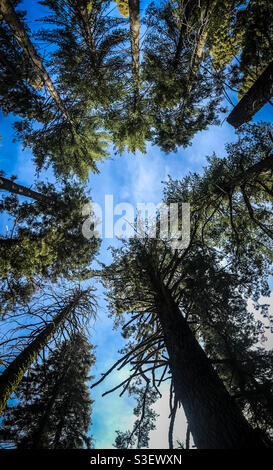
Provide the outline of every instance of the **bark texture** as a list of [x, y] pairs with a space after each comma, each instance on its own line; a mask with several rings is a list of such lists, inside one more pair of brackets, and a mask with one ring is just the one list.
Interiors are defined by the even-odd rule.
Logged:
[[236, 128], [240, 127], [243, 124], [251, 120], [254, 115], [272, 98], [273, 94], [273, 60], [267, 67], [257, 80], [239, 102], [234, 108], [227, 118], [227, 122]]
[[198, 342], [168, 290], [164, 285], [157, 284], [155, 280], [157, 293], [156, 301], [158, 314], [165, 338], [165, 342], [169, 357], [175, 395], [182, 405], [196, 446], [200, 449], [228, 449], [261, 448], [267, 447], [263, 441], [247, 422], [239, 408], [224, 386]]
[[0, 0], [0, 12], [8, 25], [12, 31], [15, 38], [29, 60], [38, 74], [41, 80], [53, 99], [59, 109], [66, 120], [70, 122], [71, 125], [73, 125], [71, 118], [63, 103], [50, 77], [44, 66], [27, 33], [23, 24], [19, 19], [10, 0]]
[[5, 190], [15, 194], [22, 195], [44, 203], [44, 204], [48, 204], [52, 201], [48, 197], [22, 185], [20, 185], [11, 180], [7, 179], [2, 176], [0, 176], [0, 190]]
[[54, 317], [53, 321], [49, 323], [27, 347], [14, 359], [4, 371], [0, 377], [0, 415], [2, 414], [7, 402], [19, 384], [28, 368], [29, 368], [38, 355], [41, 350], [45, 346], [68, 317], [74, 308], [81, 294], [68, 304], [59, 314]]

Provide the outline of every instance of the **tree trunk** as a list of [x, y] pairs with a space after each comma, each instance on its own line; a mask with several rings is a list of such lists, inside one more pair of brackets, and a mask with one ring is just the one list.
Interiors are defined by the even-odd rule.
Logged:
[[244, 185], [249, 182], [254, 181], [257, 177], [269, 175], [273, 170], [273, 155], [269, 154], [267, 157], [261, 160], [244, 171], [232, 178], [227, 183], [221, 183], [219, 187], [222, 192], [230, 193], [236, 187]]
[[180, 29], [179, 37], [175, 53], [173, 61], [173, 69], [176, 70], [178, 65], [179, 59], [182, 52], [184, 40], [184, 35], [185, 35], [187, 31], [187, 27], [183, 22]]
[[23, 195], [23, 196], [31, 198], [35, 200], [40, 201], [47, 205], [51, 203], [53, 201], [46, 196], [28, 188], [24, 186], [18, 184], [13, 181], [3, 177], [4, 176], [0, 176], [0, 190], [5, 190], [15, 194]]
[[61, 99], [42, 62], [32, 43], [29, 38], [23, 24], [19, 19], [13, 6], [10, 0], [0, 0], [0, 11], [5, 21], [13, 32], [15, 38], [27, 57], [34, 68], [37, 72], [41, 80], [51, 96], [64, 117], [73, 127], [73, 122], [67, 111], [64, 106]]
[[155, 281], [157, 311], [165, 339], [165, 344], [168, 352], [173, 383], [176, 396], [183, 406], [188, 423], [196, 446], [201, 449], [228, 449], [261, 448], [265, 447], [264, 443], [247, 422], [234, 400], [229, 394], [218, 376], [173, 299], [165, 286], [161, 285]]
[[43, 448], [43, 443], [44, 439], [43, 438], [46, 431], [49, 419], [52, 411], [61, 386], [64, 378], [66, 376], [67, 372], [68, 371], [65, 371], [55, 385], [53, 389], [52, 394], [49, 401], [48, 402], [44, 413], [39, 423], [39, 426], [33, 437], [33, 442], [32, 448], [35, 449], [39, 449]]
[[68, 395], [65, 400], [62, 407], [62, 416], [58, 424], [54, 438], [53, 445], [53, 449], [58, 449], [61, 437], [65, 423], [65, 419], [67, 412], [69, 408], [70, 400], [70, 395]]
[[137, 76], [139, 69], [139, 43], [140, 21], [140, 17], [139, 0], [129, 0], [130, 23], [130, 38], [131, 46], [132, 66], [133, 76]]
[[49, 341], [64, 322], [75, 307], [82, 294], [81, 292], [58, 314], [54, 318], [38, 335], [12, 362], [4, 371], [0, 377], [0, 415], [2, 414], [7, 402], [15, 390], [22, 379], [25, 373], [44, 346], [46, 346]]
[[254, 115], [270, 100], [273, 95], [273, 62], [272, 60], [264, 71], [248, 91], [234, 108], [227, 118], [227, 122], [236, 128], [240, 127], [243, 124], [251, 120]]
[[187, 105], [189, 97], [191, 93], [194, 86], [194, 82], [198, 69], [207, 40], [211, 19], [213, 11], [217, 3], [217, 0], [214, 0], [210, 5], [206, 3], [205, 8], [200, 8], [200, 19], [201, 25], [197, 36], [197, 40], [195, 46], [191, 60], [189, 76], [187, 83], [185, 94], [183, 101], [182, 114], [183, 114]]
[[129, 0], [130, 29], [131, 54], [132, 60], [132, 73], [134, 93], [134, 111], [136, 111], [139, 99], [139, 44], [140, 22], [140, 15], [139, 0]]
[[93, 57], [96, 66], [96, 49], [91, 24], [91, 20], [89, 12], [86, 6], [86, 5], [83, 4], [75, 7], [78, 8], [81, 23], [82, 23], [84, 39]]

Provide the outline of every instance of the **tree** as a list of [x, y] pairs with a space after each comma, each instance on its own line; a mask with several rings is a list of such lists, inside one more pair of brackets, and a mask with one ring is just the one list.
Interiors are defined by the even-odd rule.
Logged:
[[268, 102], [270, 102], [270, 100], [273, 95], [273, 62], [271, 61], [267, 67], [262, 73], [256, 81], [246, 93], [228, 116], [227, 121], [236, 128], [247, 122]]
[[[147, 11], [145, 23], [150, 30], [144, 46], [144, 60], [143, 64], [144, 76], [149, 88], [149, 98], [153, 120], [153, 142], [161, 147], [165, 152], [173, 151], [179, 146], [188, 146], [195, 134], [209, 125], [217, 123], [217, 111], [221, 111], [220, 103], [222, 90], [220, 82], [215, 79], [209, 71], [209, 59], [203, 52], [211, 15], [211, 10], [204, 4], [199, 8], [196, 2], [178, 2], [179, 8], [173, 3], [168, 3], [163, 6], [158, 7], [152, 4]], [[212, 11], [215, 2], [211, 5]]]
[[90, 378], [89, 371], [95, 361], [95, 357], [92, 351], [93, 347], [89, 344], [85, 336], [78, 333], [54, 348], [43, 362], [37, 362], [22, 379], [16, 391], [17, 404], [6, 408], [3, 415], [3, 419], [0, 431], [1, 439], [4, 445], [14, 445], [18, 448], [50, 448], [59, 449], [92, 447], [92, 438], [89, 434], [89, 427], [91, 423], [91, 406], [93, 402], [90, 398], [87, 382]]
[[[45, 99], [39, 92], [40, 86], [39, 79], [32, 66], [29, 62], [27, 57], [22, 54], [19, 46], [5, 22], [1, 21], [0, 30], [0, 45], [2, 53], [0, 59], [0, 106], [3, 113], [12, 113], [19, 116], [26, 116], [31, 119], [36, 117], [38, 120], [42, 114], [45, 103]], [[18, 12], [18, 16], [23, 20], [24, 16], [22, 12]]]
[[[194, 267], [198, 266], [197, 254], [202, 257], [202, 250], [197, 248], [186, 249], [184, 253], [175, 253], [172, 257], [167, 245], [157, 240], [144, 240], [131, 239], [127, 248], [113, 251], [114, 263], [104, 270], [104, 281], [108, 291], [110, 311], [116, 314], [118, 319], [123, 312], [131, 312], [131, 318], [128, 323], [128, 327], [137, 342], [129, 344], [121, 360], [118, 360], [119, 368], [128, 363], [134, 364], [132, 375], [119, 385], [127, 388], [133, 379], [148, 372], [163, 367], [163, 378], [153, 378], [153, 384], [161, 383], [169, 367], [176, 398], [183, 406], [197, 448], [244, 448], [255, 445], [264, 447], [262, 440], [252, 429], [219, 378], [204, 351], [198, 342], [188, 321], [185, 309], [190, 307], [197, 294], [190, 286], [184, 301], [186, 302], [182, 314], [181, 305], [184, 284], [182, 272], [185, 260], [194, 258]], [[218, 281], [217, 289], [228, 289], [228, 297], [224, 297], [222, 292], [219, 298], [229, 298], [229, 303], [225, 308], [225, 312], [232, 308], [232, 299], [231, 280], [233, 275], [229, 274], [229, 284]], [[205, 317], [209, 307], [212, 315], [217, 314], [218, 307], [210, 303], [202, 310]], [[98, 381], [101, 382], [114, 366]], [[219, 271], [220, 266], [215, 265], [215, 272]], [[238, 308], [242, 308], [239, 296], [239, 300]], [[153, 365], [144, 368], [151, 361]], [[166, 365], [166, 354], [169, 360]], [[189, 274], [185, 267], [185, 275]], [[203, 273], [203, 281], [207, 282]], [[222, 300], [221, 309], [225, 305]]]
[[133, 84], [135, 99], [134, 97], [135, 103], [135, 109], [137, 106], [137, 102], [139, 98], [138, 93], [139, 95], [139, 61], [140, 63], [139, 54], [139, 45], [140, 23], [139, 0], [129, 0], [128, 3], [129, 8], [130, 30], [131, 53], [132, 59], [132, 68]]
[[[90, 114], [85, 105], [69, 88], [62, 90], [54, 85], [27, 33], [26, 29], [16, 13], [11, 3], [3, 0], [1, 4], [1, 9], [4, 20], [9, 26], [18, 43], [25, 53], [27, 61], [34, 70], [34, 75], [40, 77], [40, 81], [44, 84], [52, 100], [45, 100], [43, 96], [36, 99], [35, 95], [31, 96], [24, 82], [24, 74], [16, 74], [16, 86], [20, 86], [22, 90], [19, 95], [23, 105], [28, 103], [30, 99], [34, 97], [32, 106], [33, 112], [22, 110], [23, 116], [27, 118], [14, 124], [19, 138], [23, 140], [23, 145], [32, 149], [35, 161], [39, 171], [42, 167], [51, 163], [56, 175], [68, 177], [75, 173], [82, 180], [87, 180], [90, 170], [97, 172], [96, 162], [102, 159], [108, 155], [105, 150], [107, 133], [101, 131], [101, 124], [97, 117]], [[6, 47], [7, 57], [2, 60], [10, 66], [10, 56], [13, 52], [14, 45]], [[12, 90], [11, 93], [13, 101], [16, 96]], [[10, 92], [3, 86], [3, 93]], [[54, 74], [58, 76], [58, 70], [53, 70]], [[5, 107], [7, 100], [4, 96], [3, 100]], [[35, 85], [36, 89], [41, 87]], [[59, 91], [62, 91], [62, 98]]]
[[271, 47], [272, 39], [272, 10], [267, 2], [256, 0], [251, 1], [219, 2], [217, 15], [212, 26], [208, 47], [213, 57], [213, 65], [216, 70], [222, 70], [228, 65], [226, 84], [233, 89], [237, 87], [239, 102], [227, 118], [229, 123], [237, 127], [250, 120], [254, 115], [272, 96], [272, 73], [271, 69], [272, 55]]
[[18, 198], [13, 195], [5, 198], [2, 202], [1, 209], [7, 211], [14, 219], [14, 226], [9, 237], [2, 236], [0, 242], [0, 249], [2, 254], [1, 271], [1, 278], [6, 279], [10, 274], [16, 279], [24, 277], [29, 279], [38, 274], [55, 280], [60, 274], [68, 278], [80, 276], [91, 262], [99, 246], [99, 239], [86, 240], [82, 234], [82, 225], [85, 218], [83, 211], [85, 205], [89, 200], [85, 193], [82, 185], [67, 182], [62, 187], [61, 191], [57, 192], [54, 185], [39, 183], [37, 187], [40, 197], [33, 202], [24, 202], [20, 204]]
[[[243, 127], [239, 132], [238, 142], [226, 146], [228, 157], [220, 158], [215, 155], [209, 158], [209, 164], [204, 170], [204, 175], [191, 174], [180, 181], [169, 180], [165, 195], [168, 202], [190, 201], [192, 213], [199, 219], [197, 232], [201, 238], [203, 246], [217, 247], [223, 255], [224, 265], [229, 266], [234, 276], [241, 272], [236, 286], [241, 290], [247, 279], [253, 287], [245, 292], [246, 299], [253, 295], [258, 310], [257, 301], [259, 297], [269, 295], [267, 277], [272, 271], [272, 225], [271, 221], [272, 189], [272, 138], [270, 124], [255, 124]], [[214, 360], [218, 372], [225, 382], [227, 387], [238, 400], [239, 405], [246, 413], [251, 422], [272, 436], [272, 383], [270, 379], [272, 363], [271, 355], [259, 348], [254, 352], [254, 344], [251, 340], [249, 328], [244, 322], [247, 316], [236, 313], [230, 325], [225, 317], [224, 321], [212, 317], [209, 323], [205, 326], [202, 319], [199, 329], [206, 350]], [[260, 313], [271, 321], [265, 305]], [[209, 292], [205, 292], [200, 307], [200, 312], [204, 306], [204, 299], [209, 298]], [[211, 274], [206, 273], [212, 282], [216, 282]], [[195, 266], [196, 274], [199, 268]], [[194, 305], [196, 309], [196, 299]]]
[[181, 181], [169, 181], [166, 187], [165, 196], [167, 202], [181, 202], [186, 201], [191, 204], [191, 210], [199, 215], [202, 222], [200, 224], [203, 240], [212, 246], [219, 246], [225, 252], [227, 259], [239, 255], [247, 260], [251, 253], [252, 262], [257, 256], [257, 267], [263, 265], [264, 269], [268, 271], [264, 262], [271, 262], [272, 258], [271, 240], [273, 235], [271, 226], [272, 214], [271, 208], [272, 202], [272, 133], [271, 125], [266, 123], [243, 126], [238, 132], [238, 142], [226, 146], [228, 157], [220, 158], [214, 155], [208, 159], [209, 164], [204, 170], [204, 175], [190, 174]]
[[[128, 37], [128, 33], [117, 18], [111, 18], [108, 13], [110, 2], [95, 1], [91, 3], [86, 0], [79, 2], [72, 0], [55, 2], [47, 0], [41, 3], [51, 9], [52, 15], [43, 19], [43, 27], [38, 36], [40, 40], [54, 44], [54, 50], [50, 58], [53, 71], [58, 77], [59, 86], [70, 105], [76, 125], [77, 135], [73, 136], [66, 132], [66, 125], [61, 122], [58, 126], [54, 125], [52, 131], [50, 127], [38, 132], [30, 130], [27, 122], [25, 130], [20, 127], [19, 132], [26, 144], [32, 146], [36, 159], [39, 168], [44, 165], [48, 157], [52, 161], [57, 174], [67, 174], [70, 169], [82, 179], [87, 179], [89, 170], [97, 171], [96, 161], [101, 160], [108, 155], [104, 148], [108, 145], [109, 135], [100, 129], [109, 130], [109, 117], [114, 102], [122, 100], [125, 94], [124, 89], [124, 76], [129, 67], [119, 51]], [[63, 153], [67, 154], [67, 163], [63, 164]], [[38, 138], [39, 146], [34, 145]], [[50, 28], [44, 28], [48, 23]]]
[[91, 289], [83, 290], [76, 288], [68, 292], [64, 290], [61, 298], [56, 298], [52, 292], [51, 304], [44, 306], [39, 305], [32, 315], [40, 317], [47, 314], [50, 319], [43, 318], [42, 327], [36, 329], [36, 334], [29, 336], [28, 341], [24, 348], [8, 365], [2, 373], [0, 377], [0, 413], [5, 407], [7, 402], [20, 383], [24, 375], [38, 355], [62, 327], [66, 327], [70, 324], [77, 328], [89, 316], [94, 314], [94, 305], [91, 292]]
[[52, 97], [54, 101], [66, 120], [73, 126], [73, 123], [70, 116], [65, 108], [59, 95], [42, 62], [31, 41], [30, 40], [22, 22], [20, 21], [10, 0], [1, 0], [0, 7], [0, 12], [2, 16], [5, 21], [9, 26], [13, 32], [16, 39], [36, 71], [40, 78], [42, 82], [45, 86]]

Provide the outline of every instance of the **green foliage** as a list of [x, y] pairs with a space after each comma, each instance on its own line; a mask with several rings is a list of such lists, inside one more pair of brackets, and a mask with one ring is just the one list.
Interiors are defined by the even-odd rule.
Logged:
[[229, 79], [232, 86], [238, 86], [238, 98], [240, 99], [254, 83], [266, 67], [272, 60], [272, 36], [273, 32], [272, 25], [273, 23], [272, 10], [268, 2], [259, 0], [251, 0], [248, 2], [244, 1], [219, 2], [214, 16], [208, 41], [208, 47], [213, 57], [213, 65], [216, 70], [221, 70], [226, 66], [233, 63], [236, 57], [236, 61], [229, 71]]
[[[246, 261], [251, 258], [253, 267], [256, 263], [257, 274], [268, 270], [268, 265], [272, 260], [272, 178], [271, 174], [272, 136], [272, 125], [265, 123], [243, 126], [238, 132], [238, 142], [226, 146], [227, 157], [219, 158], [214, 154], [208, 160], [209, 164], [204, 170], [204, 175], [190, 174], [181, 181], [170, 180], [166, 186], [165, 197], [168, 202], [190, 202], [192, 211], [197, 212], [200, 219], [199, 232], [207, 244], [220, 247], [227, 259], [240, 257]], [[261, 165], [264, 160], [266, 166]]]
[[90, 378], [89, 370], [95, 361], [92, 347], [84, 336], [80, 334], [74, 334], [69, 340], [65, 340], [49, 354], [48, 358], [32, 367], [23, 379], [17, 389], [16, 394], [17, 403], [5, 409], [0, 430], [2, 444], [11, 446], [12, 445], [19, 449], [40, 448], [70, 449], [88, 447], [92, 447], [92, 438], [89, 433], [89, 427], [91, 423], [91, 406], [93, 402], [90, 398], [87, 382]]
[[[44, 98], [34, 89], [33, 84], [37, 82], [37, 77], [26, 57], [21, 52], [9, 29], [4, 22], [1, 22], [0, 29], [0, 47], [1, 51], [0, 64], [0, 108], [4, 114], [12, 113], [18, 116], [26, 117], [30, 119], [37, 119], [41, 116], [44, 104]], [[24, 21], [24, 13], [19, 12], [20, 20]]]
[[208, 40], [208, 48], [213, 57], [213, 66], [215, 70], [220, 70], [232, 62], [235, 57], [240, 53], [242, 46], [242, 40], [244, 33], [244, 29], [238, 25], [238, 11], [244, 11], [244, 5], [247, 3], [246, 0], [233, 0], [231, 1], [224, 1], [218, 2], [212, 20]]
[[[166, 152], [173, 151], [179, 146], [187, 146], [198, 131], [206, 129], [208, 125], [218, 123], [217, 113], [223, 110], [220, 106], [221, 87], [208, 70], [209, 66], [209, 59], [204, 56], [200, 57], [201, 66], [193, 63], [195, 59], [195, 47], [199, 38], [195, 33], [192, 37], [177, 20], [176, 7], [168, 3], [162, 8], [151, 4], [147, 12], [145, 23], [149, 29], [149, 36], [145, 42], [143, 67], [144, 73], [144, 79], [148, 82], [150, 113], [153, 119], [152, 127], [153, 133], [152, 141]], [[188, 23], [188, 30], [192, 32], [200, 20], [197, 10], [190, 10], [189, 17], [182, 21]], [[197, 15], [193, 15], [193, 11], [197, 11]]]
[[2, 285], [2, 296], [4, 310], [14, 303], [18, 296], [28, 300], [36, 287], [35, 277], [41, 277], [56, 281], [61, 276], [70, 279], [80, 279], [85, 271], [92, 261], [100, 243], [98, 239], [86, 240], [82, 234], [82, 227], [85, 217], [82, 213], [84, 205], [90, 200], [85, 193], [85, 188], [80, 184], [66, 182], [59, 193], [53, 184], [38, 183], [37, 188], [40, 194], [44, 194], [48, 199], [31, 202], [19, 202], [18, 197], [13, 195], [5, 197], [1, 203], [1, 210], [6, 212], [14, 219], [14, 225], [9, 238], [2, 236], [0, 240], [1, 262], [0, 274]]
[[128, 0], [115, 0], [117, 4], [119, 13], [124, 17], [128, 17], [129, 15], [129, 9]]
[[28, 121], [20, 121], [15, 124], [18, 137], [23, 140], [24, 147], [31, 148], [34, 156], [34, 161], [39, 172], [43, 167], [47, 167], [51, 164], [57, 177], [63, 177], [67, 178], [75, 175], [82, 181], [88, 180], [89, 171], [98, 172], [96, 163], [104, 158], [109, 154], [105, 151], [107, 134], [100, 131], [96, 132], [99, 126], [95, 119], [91, 118], [80, 121], [76, 129], [72, 129], [70, 124], [66, 121], [62, 120], [56, 124], [52, 123], [37, 129], [35, 125]]
[[251, 0], [243, 13], [238, 12], [238, 26], [244, 33], [242, 40], [242, 52], [240, 56], [240, 63], [239, 68], [242, 75], [242, 82], [239, 89], [239, 97], [243, 96], [253, 84], [272, 60], [273, 58], [272, 48], [273, 34], [273, 12], [268, 2], [261, 0]]

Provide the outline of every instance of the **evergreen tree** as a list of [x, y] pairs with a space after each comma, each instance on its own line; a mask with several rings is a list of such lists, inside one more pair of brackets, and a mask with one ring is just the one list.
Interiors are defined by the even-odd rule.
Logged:
[[92, 348], [84, 335], [77, 333], [54, 348], [43, 362], [37, 362], [23, 378], [18, 387], [15, 395], [18, 401], [15, 406], [7, 406], [4, 412], [0, 433], [2, 444], [9, 443], [19, 449], [47, 448], [62, 449], [92, 447], [92, 438], [89, 433], [89, 427], [91, 423], [91, 406], [93, 402], [90, 398], [87, 382], [90, 378], [89, 371], [95, 360]]
[[[20, 383], [24, 375], [38, 355], [62, 328], [69, 329], [70, 327], [70, 332], [79, 331], [80, 325], [83, 325], [90, 317], [90, 315], [94, 315], [94, 304], [92, 296], [91, 289], [83, 290], [79, 288], [75, 288], [69, 291], [65, 290], [56, 299], [54, 291], [52, 292], [49, 305], [39, 305], [36, 307], [32, 307], [33, 312], [31, 316], [40, 318], [44, 316], [42, 326], [36, 328], [36, 334], [32, 331], [24, 348], [7, 366], [2, 373], [0, 377], [0, 410], [2, 414], [7, 402]], [[32, 311], [30, 307], [25, 305], [25, 310]]]
[[238, 92], [239, 103], [228, 117], [228, 122], [236, 127], [250, 120], [259, 109], [270, 100], [273, 94], [272, 85], [272, 50], [271, 46], [273, 30], [272, 26], [273, 22], [272, 11], [268, 2], [259, 0], [249, 0], [251, 1], [218, 2], [218, 13], [213, 22], [208, 46], [213, 58], [213, 65], [216, 70], [220, 70], [228, 66], [227, 74], [229, 85], [232, 89], [237, 88]]
[[[1, 50], [0, 65], [0, 108], [4, 114], [12, 113], [18, 116], [26, 116], [31, 119], [36, 117], [38, 119], [41, 117], [45, 103], [44, 97], [39, 93], [40, 87], [40, 83], [36, 73], [26, 56], [22, 54], [19, 46], [17, 42], [14, 38], [9, 28], [1, 17], [0, 32], [0, 46]], [[22, 22], [24, 18], [24, 12], [17, 13]]]
[[29, 279], [37, 275], [48, 277], [53, 280], [62, 275], [68, 278], [80, 276], [83, 271], [89, 266], [99, 245], [99, 239], [86, 240], [82, 234], [82, 224], [85, 219], [83, 208], [89, 200], [85, 194], [83, 185], [67, 182], [62, 187], [61, 192], [57, 192], [54, 185], [41, 183], [37, 185], [39, 196], [34, 202], [20, 202], [14, 194], [2, 199], [1, 210], [6, 211], [14, 218], [14, 227], [9, 237], [2, 236], [0, 241], [1, 259], [1, 278], [5, 279], [10, 275], [17, 279], [24, 277]]
[[[44, 84], [53, 101], [44, 103], [40, 100], [39, 104], [33, 104], [34, 114], [27, 114], [28, 119], [20, 121], [15, 124], [18, 137], [23, 140], [24, 146], [32, 148], [35, 162], [39, 170], [47, 164], [51, 164], [57, 176], [63, 175], [67, 177], [75, 173], [82, 181], [88, 179], [89, 171], [97, 172], [96, 161], [103, 159], [108, 155], [105, 150], [106, 144], [106, 133], [100, 130], [100, 123], [96, 117], [87, 113], [86, 106], [67, 87], [63, 92], [61, 97], [60, 90], [53, 83], [41, 60], [35, 47], [31, 41], [24, 25], [20, 20], [10, 1], [3, 0], [1, 7], [2, 17], [12, 32], [19, 45], [23, 50], [27, 60], [34, 70], [34, 75], [40, 77], [40, 83]], [[19, 82], [21, 88], [25, 89], [24, 100], [30, 101], [29, 94], [24, 82], [20, 84], [20, 80], [26, 80], [22, 74], [16, 81], [17, 86]], [[9, 55], [14, 52], [10, 47], [6, 49], [8, 56], [4, 59], [5, 63], [10, 61]], [[4, 106], [7, 101], [4, 97]], [[7, 93], [6, 87], [3, 93]], [[16, 63], [17, 68], [20, 65]], [[39, 124], [37, 127], [37, 119]]]
[[[221, 111], [220, 105], [221, 93], [220, 82], [215, 81], [212, 75], [208, 70], [210, 59], [203, 54], [214, 1], [209, 8], [206, 2], [199, 7], [196, 2], [177, 2], [178, 6], [173, 3], [167, 3], [158, 7], [153, 4], [148, 9], [145, 22], [149, 30], [144, 49], [144, 61], [143, 66], [145, 79], [149, 86], [149, 99], [151, 104], [153, 120], [153, 141], [165, 151], [173, 151], [179, 146], [188, 146], [196, 132], [206, 128], [210, 124], [215, 124], [218, 118], [216, 113]], [[202, 62], [203, 68], [199, 68]]]
[[[74, 119], [76, 131], [73, 135], [67, 133], [65, 123], [61, 122], [59, 126], [54, 125], [51, 132], [51, 125], [40, 132], [30, 129], [27, 122], [24, 128], [20, 127], [19, 132], [26, 144], [32, 146], [37, 164], [39, 168], [46, 163], [47, 157], [52, 162], [57, 174], [68, 175], [71, 170], [81, 179], [87, 179], [89, 170], [97, 171], [96, 162], [109, 155], [105, 149], [109, 140], [109, 135], [101, 129], [109, 130], [108, 119], [113, 103], [122, 100], [124, 95], [124, 77], [128, 66], [119, 53], [119, 49], [127, 39], [128, 34], [117, 19], [109, 17], [108, 12], [110, 2], [89, 2], [85, 0], [78, 2], [72, 0], [55, 2], [47, 0], [40, 2], [52, 11], [51, 15], [43, 19], [43, 28], [38, 35], [39, 39], [54, 44], [54, 49], [51, 59], [53, 66], [53, 71], [58, 77], [59, 86], [69, 103]], [[67, 154], [67, 161], [63, 165], [63, 153]], [[39, 137], [39, 146], [34, 145]], [[45, 28], [49, 24], [51, 28]]]
[[238, 131], [238, 141], [226, 146], [228, 157], [220, 158], [214, 154], [208, 160], [209, 164], [204, 170], [204, 175], [190, 174], [181, 181], [170, 180], [166, 186], [165, 195], [166, 201], [179, 203], [186, 201], [191, 204], [191, 209], [200, 219], [199, 227], [203, 239], [207, 245], [220, 247], [224, 252], [228, 260], [239, 256], [246, 261], [250, 258], [253, 266], [256, 257], [257, 270], [261, 267], [268, 272], [266, 266], [272, 259], [272, 187], [272, 150], [273, 146], [271, 125], [266, 123], [246, 125]]
[[[172, 257], [170, 251], [164, 243], [150, 239], [145, 241], [132, 239], [127, 247], [113, 252], [115, 262], [109, 267], [105, 268], [104, 277], [108, 291], [110, 310], [116, 314], [118, 322], [121, 314], [125, 312], [132, 313], [129, 322], [130, 337], [135, 339], [134, 343], [130, 342], [119, 364], [134, 363], [132, 375], [120, 385], [126, 388], [134, 378], [152, 369], [163, 368], [163, 375], [170, 369], [176, 399], [182, 404], [196, 445], [200, 448], [242, 448], [254, 445], [263, 446], [263, 439], [254, 433], [233, 399], [229, 394], [216, 373], [210, 361], [198, 342], [187, 316], [190, 306], [195, 312], [195, 299], [200, 291], [200, 314], [205, 321], [209, 321], [211, 316], [222, 314], [225, 321], [239, 311], [246, 315], [245, 305], [241, 296], [232, 290], [233, 281], [237, 287], [238, 280], [232, 272], [226, 274], [226, 281], [218, 273], [221, 269], [214, 254], [215, 259], [208, 253], [208, 266], [202, 262], [202, 276], [193, 279], [204, 256], [202, 248], [186, 249], [184, 253], [175, 253]], [[246, 284], [245, 289], [250, 288], [250, 280], [240, 278], [240, 289]], [[155, 365], [143, 370], [151, 358]], [[192, 271], [188, 270], [187, 259], [193, 262]], [[214, 278], [207, 271], [212, 262]], [[154, 377], [153, 384], [162, 383], [163, 377], [158, 380]], [[208, 292], [203, 291], [201, 282], [207, 285]], [[165, 363], [166, 352], [168, 356], [168, 364]], [[206, 305], [203, 298], [208, 299]]]
[[11, 1], [9, 0], [1, 0], [0, 8], [0, 12], [4, 20], [8, 25], [12, 31], [19, 45], [22, 49], [33, 66], [36, 72], [52, 97], [58, 108], [61, 112], [66, 120], [72, 124], [70, 116], [65, 108], [59, 95], [42, 62], [31, 41], [30, 40], [28, 35], [23, 24], [18, 17]]

